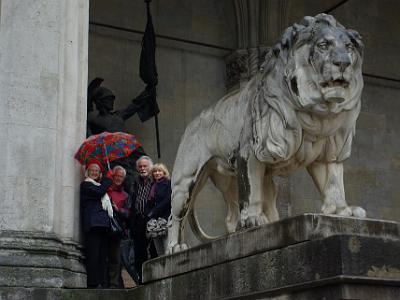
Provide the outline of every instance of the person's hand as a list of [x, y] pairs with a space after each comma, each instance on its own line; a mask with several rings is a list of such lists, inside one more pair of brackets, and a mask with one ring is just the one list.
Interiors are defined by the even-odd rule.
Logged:
[[113, 170], [109, 170], [106, 175], [107, 178], [112, 179], [113, 179]]

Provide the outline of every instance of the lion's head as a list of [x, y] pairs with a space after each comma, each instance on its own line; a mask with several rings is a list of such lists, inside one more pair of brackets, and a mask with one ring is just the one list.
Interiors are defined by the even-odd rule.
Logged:
[[353, 108], [360, 97], [363, 86], [362, 69], [363, 44], [359, 35], [356, 31], [346, 29], [330, 15], [320, 14], [315, 17], [306, 17], [299, 23], [287, 28], [279, 43], [273, 47], [267, 60], [267, 64], [276, 59], [280, 60], [284, 75], [283, 79], [291, 94], [291, 101], [297, 110], [306, 111], [320, 115], [335, 114]]
[[302, 142], [303, 130], [316, 136], [332, 136], [337, 134], [341, 136], [335, 146], [340, 160], [348, 157], [355, 128], [355, 124], [360, 108], [360, 99], [363, 86], [362, 68], [363, 45], [358, 33], [352, 30], [347, 29], [337, 22], [331, 15], [320, 14], [315, 17], [306, 17], [299, 23], [287, 28], [279, 42], [267, 52], [258, 81], [259, 86], [252, 109], [253, 120], [253, 140], [256, 155], [260, 161], [275, 162], [288, 159], [300, 146]]

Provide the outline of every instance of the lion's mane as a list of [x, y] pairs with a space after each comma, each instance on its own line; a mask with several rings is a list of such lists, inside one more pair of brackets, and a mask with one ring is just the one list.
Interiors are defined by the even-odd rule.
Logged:
[[[363, 85], [361, 69], [361, 64], [363, 53], [363, 46], [360, 35], [355, 31], [346, 29], [330, 15], [321, 14], [314, 17], [305, 17], [301, 22], [286, 29], [279, 42], [271, 48], [267, 53], [259, 75], [254, 79], [257, 83], [257, 91], [252, 93], [251, 104], [251, 141], [256, 157], [261, 161], [273, 164], [287, 160], [297, 151], [302, 143], [304, 132], [323, 125], [341, 127], [334, 134], [321, 132], [321, 135], [328, 135], [326, 151], [334, 152], [331, 160], [341, 161], [347, 158], [350, 154], [352, 140], [355, 132], [355, 125], [360, 109], [360, 98]], [[339, 112], [333, 117], [319, 118], [311, 117], [312, 113], [305, 110], [302, 101], [295, 93], [292, 79], [295, 68], [295, 54], [302, 46], [312, 42], [316, 33], [325, 26], [329, 26], [336, 30], [341, 30], [348, 36], [354, 46], [357, 58], [354, 63], [356, 87], [352, 97], [338, 107]]]

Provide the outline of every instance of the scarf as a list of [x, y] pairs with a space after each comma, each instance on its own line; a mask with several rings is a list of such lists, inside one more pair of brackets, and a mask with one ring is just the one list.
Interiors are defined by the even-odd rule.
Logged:
[[[103, 210], [107, 211], [108, 214], [111, 219], [113, 216], [113, 212], [112, 205], [110, 199], [110, 198], [106, 192], [102, 197], [101, 200]], [[86, 177], [84, 181], [89, 182], [95, 185], [95, 186], [99, 186], [102, 184], [89, 177]]]

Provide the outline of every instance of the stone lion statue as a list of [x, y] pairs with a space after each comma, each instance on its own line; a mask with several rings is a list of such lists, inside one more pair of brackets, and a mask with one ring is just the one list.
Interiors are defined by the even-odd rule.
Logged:
[[332, 15], [320, 14], [314, 17], [308, 17], [286, 29], [279, 42], [270, 49], [257, 75], [249, 81], [246, 87], [239, 92], [228, 94], [211, 107], [205, 110], [189, 124], [181, 140], [172, 175], [172, 225], [169, 231], [168, 252], [175, 252], [186, 248], [183, 238], [183, 225], [187, 215], [195, 234], [206, 240], [207, 236], [201, 229], [193, 212], [193, 203], [208, 177], [221, 192], [228, 208], [226, 223], [228, 232], [233, 232], [240, 228], [262, 225], [279, 219], [276, 203], [277, 189], [272, 177], [288, 175], [299, 168], [306, 167], [322, 197], [322, 213], [346, 216], [365, 217], [365, 210], [359, 207], [351, 207], [346, 203], [343, 179], [343, 161], [350, 156], [356, 121], [360, 111], [360, 99], [363, 87], [362, 68], [363, 46], [360, 35], [355, 31], [347, 29], [337, 22]]

